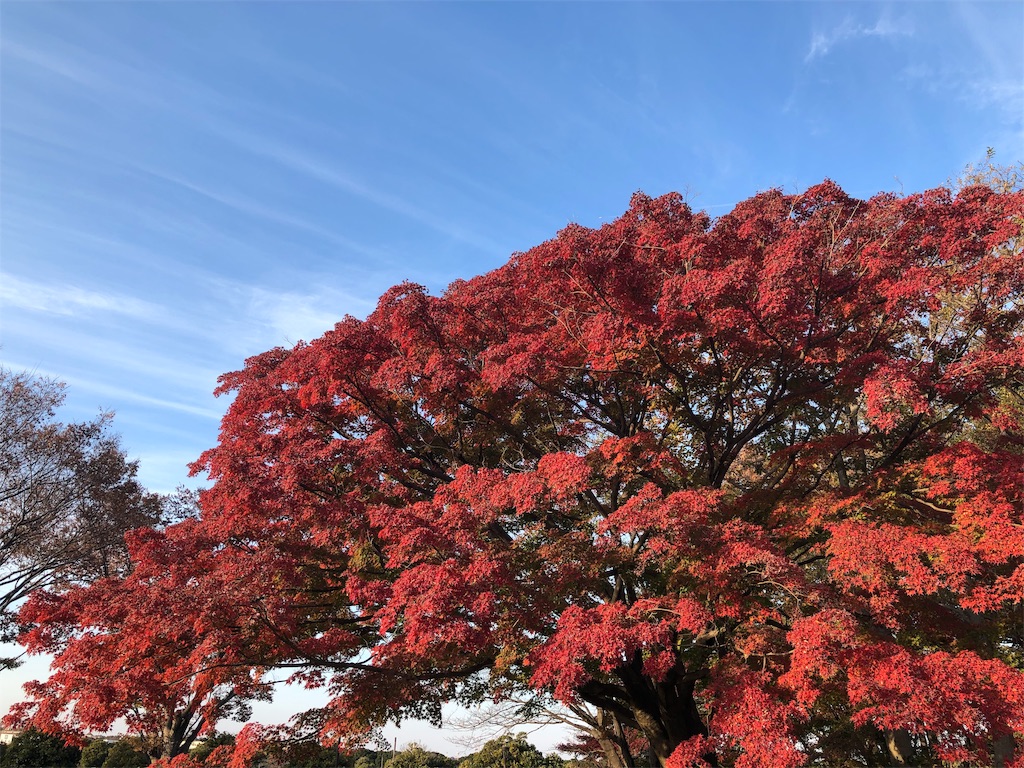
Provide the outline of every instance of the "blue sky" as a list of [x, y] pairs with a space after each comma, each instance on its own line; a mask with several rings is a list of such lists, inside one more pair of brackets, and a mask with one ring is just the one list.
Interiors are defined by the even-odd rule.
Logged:
[[7, 2], [0, 9], [0, 362], [62, 379], [70, 385], [65, 419], [88, 419], [101, 408], [117, 411], [115, 424], [149, 488], [165, 492], [188, 480], [185, 465], [214, 443], [225, 404], [210, 396], [220, 372], [238, 369], [248, 355], [317, 336], [346, 314], [364, 316], [387, 287], [407, 278], [439, 292], [450, 281], [489, 270], [575, 221], [592, 227], [619, 216], [637, 188], [654, 195], [677, 190], [714, 216], [766, 187], [796, 192], [829, 176], [857, 196], [938, 186], [993, 147], [1002, 162], [1024, 160], [1024, 5], [1018, 3], [675, 3]]

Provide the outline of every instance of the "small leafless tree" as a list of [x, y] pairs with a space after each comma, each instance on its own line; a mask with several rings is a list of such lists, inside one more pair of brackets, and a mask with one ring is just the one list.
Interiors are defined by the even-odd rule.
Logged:
[[473, 710], [452, 720], [448, 724], [467, 733], [468, 738], [454, 740], [469, 746], [520, 729], [540, 728], [547, 726], [563, 726], [575, 741], [559, 746], [559, 750], [572, 752], [582, 756], [585, 752], [593, 763], [604, 768], [636, 768], [639, 734], [632, 739], [614, 714], [584, 703], [566, 705], [538, 696], [508, 699]]

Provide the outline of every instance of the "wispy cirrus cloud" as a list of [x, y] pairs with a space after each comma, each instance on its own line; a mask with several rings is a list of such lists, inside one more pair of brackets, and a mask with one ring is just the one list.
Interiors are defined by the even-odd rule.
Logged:
[[918, 63], [906, 67], [900, 74], [900, 79], [908, 86], [916, 88], [933, 96], [942, 95], [952, 95], [959, 101], [974, 108], [994, 108], [1019, 122], [1024, 118], [1024, 80], [1011, 74], [990, 68], [951, 64], [940, 66]]
[[212, 407], [205, 407], [191, 402], [147, 395], [128, 388], [103, 384], [74, 377], [65, 376], [64, 378], [69, 385], [100, 394], [119, 401], [136, 403], [157, 408], [186, 414], [210, 420], [219, 421], [223, 415], [222, 410]]
[[99, 90], [108, 90], [113, 88], [113, 82], [97, 72], [94, 66], [84, 66], [82, 60], [76, 60], [36, 45], [29, 45], [4, 37], [0, 42], [0, 53], [9, 62], [15, 62], [32, 67], [39, 72], [65, 79], [78, 86]]
[[269, 160], [291, 171], [308, 177], [416, 222], [447, 237], [490, 251], [500, 250], [500, 246], [488, 238], [430, 212], [411, 202], [373, 185], [367, 183], [323, 157], [314, 156], [306, 151], [282, 142], [263, 136], [256, 135], [235, 125], [208, 120], [205, 127], [219, 134], [225, 139], [252, 154]]
[[66, 384], [78, 393], [88, 393], [99, 396], [113, 402], [138, 404], [163, 410], [167, 410], [211, 420], [219, 420], [224, 413], [221, 409], [199, 405], [194, 402], [145, 394], [134, 388], [118, 386], [94, 378], [53, 371], [36, 365], [29, 365], [17, 360], [4, 361], [10, 369], [29, 372], [34, 376], [58, 380]]
[[147, 320], [152, 320], [160, 317], [160, 308], [155, 304], [117, 293], [91, 290], [68, 284], [52, 284], [26, 280], [10, 274], [3, 274], [0, 278], [0, 300], [6, 308], [17, 308], [66, 316], [107, 313]]
[[129, 61], [136, 52], [120, 40], [103, 35], [104, 48], [90, 49], [53, 35], [30, 35], [18, 40], [5, 35], [0, 40], [0, 53], [8, 66], [15, 65], [22, 70], [19, 74], [37, 83], [45, 84], [45, 79], [88, 91], [93, 97], [104, 101], [113, 100], [130, 102], [137, 107], [156, 109], [179, 116], [200, 115], [206, 110], [222, 107], [230, 100], [222, 93], [193, 78], [155, 68], [135, 65]]
[[963, 79], [960, 94], [962, 98], [978, 106], [985, 107], [995, 106], [1007, 112], [1007, 114], [1015, 118], [1018, 124], [1024, 121], [1024, 81], [1009, 79], [1000, 80], [981, 77]]
[[327, 286], [309, 291], [292, 291], [272, 290], [254, 285], [229, 283], [224, 281], [218, 289], [226, 304], [235, 308], [238, 320], [224, 337], [230, 340], [231, 351], [242, 356], [247, 356], [274, 346], [291, 346], [300, 341], [309, 341], [324, 334], [346, 315], [364, 316], [374, 308], [376, 303]]
[[[62, 359], [69, 372], [79, 371], [84, 378], [98, 380], [135, 381], [137, 388], [147, 388], [153, 392], [172, 393], [183, 400], [206, 395], [222, 371], [225, 363], [202, 330], [202, 318], [195, 318], [196, 331], [186, 336], [172, 330], [147, 328], [133, 331], [131, 322], [121, 325], [119, 334], [105, 336], [98, 324], [71, 317], [44, 316], [41, 322], [31, 322], [19, 317], [14, 323], [5, 323], [5, 335], [24, 351], [20, 352], [22, 359], [30, 359], [37, 354], [45, 366], [55, 359]], [[183, 362], [176, 354], [184, 346], [197, 350], [193, 358]]]
[[883, 13], [873, 25], [860, 24], [851, 16], [845, 17], [841, 23], [827, 31], [814, 31], [809, 48], [804, 60], [808, 62], [827, 55], [839, 44], [861, 38], [872, 38], [887, 39], [912, 36], [915, 31], [908, 17], [896, 19]]
[[138, 166], [139, 170], [154, 177], [176, 185], [204, 198], [211, 200], [252, 218], [269, 221], [313, 235], [323, 240], [343, 247], [350, 251], [369, 256], [380, 256], [376, 250], [279, 208], [264, 204], [245, 195], [219, 190], [191, 180], [171, 172], [148, 167]]
[[347, 315], [365, 317], [377, 303], [364, 297], [376, 296], [390, 284], [387, 274], [368, 273], [353, 275], [353, 289], [348, 291], [334, 288], [324, 274], [304, 273], [294, 284], [313, 286], [309, 289], [281, 286], [273, 287], [212, 275], [205, 277], [202, 290], [189, 312], [188, 324], [181, 327], [182, 334], [167, 339], [175, 348], [168, 350], [167, 358], [135, 352], [135, 359], [123, 359], [132, 352], [128, 346], [112, 350], [108, 362], [112, 365], [146, 375], [170, 363], [170, 357], [183, 347], [198, 350], [197, 359], [162, 377], [181, 391], [210, 391], [221, 372], [238, 369], [247, 357], [277, 346], [291, 347], [300, 341], [310, 341], [321, 336]]
[[295, 343], [301, 340], [310, 340], [318, 337], [331, 328], [346, 314], [372, 309], [372, 302], [357, 301], [328, 292], [318, 295], [294, 293], [280, 293], [254, 288], [252, 292], [251, 305], [254, 315], [261, 318], [265, 326], [286, 343]]

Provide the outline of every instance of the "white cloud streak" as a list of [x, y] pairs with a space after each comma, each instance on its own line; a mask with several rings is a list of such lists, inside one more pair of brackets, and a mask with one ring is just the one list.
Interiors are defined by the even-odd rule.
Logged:
[[873, 25], [869, 26], [856, 23], [849, 15], [837, 26], [825, 32], [818, 31], [813, 34], [808, 52], [805, 57], [805, 63], [826, 56], [837, 44], [860, 38], [874, 38], [887, 39], [912, 36], [914, 31], [909, 19], [893, 19], [884, 13]]
[[226, 321], [219, 334], [221, 342], [233, 355], [243, 358], [275, 346], [292, 346], [301, 340], [308, 341], [322, 336], [346, 315], [364, 316], [375, 307], [375, 303], [329, 287], [322, 287], [314, 291], [273, 291], [257, 286], [218, 280], [215, 289], [226, 307], [230, 307], [235, 320]]
[[154, 304], [116, 293], [94, 291], [67, 284], [47, 284], [25, 280], [8, 273], [0, 275], [0, 300], [6, 308], [15, 308], [73, 317], [100, 313], [121, 315], [151, 321], [160, 317], [160, 308]]
[[263, 319], [264, 324], [270, 328], [275, 335], [286, 341], [294, 344], [300, 340], [310, 340], [320, 336], [335, 325], [344, 314], [339, 312], [338, 302], [327, 296], [313, 296], [294, 293], [274, 293], [261, 289], [253, 289], [251, 304], [254, 315]]
[[[190, 123], [250, 153], [422, 225], [444, 236], [489, 252], [503, 252], [503, 248], [488, 237], [393, 193], [360, 179], [349, 171], [299, 148], [245, 128], [231, 112], [263, 107], [256, 104], [240, 102], [189, 78], [164, 72], [143, 70], [109, 57], [101, 57], [68, 45], [28, 46], [4, 39], [2, 44], [5, 55], [84, 87], [106, 98], [114, 96], [165, 112], [175, 119], [187, 119]], [[192, 190], [254, 215], [265, 215], [235, 195], [227, 195], [194, 185]], [[318, 227], [316, 234], [364, 253], [366, 248]], [[310, 223], [279, 213], [272, 220], [311, 232]], [[167, 177], [187, 187], [190, 181]], [[144, 169], [159, 177], [160, 172]]]
[[109, 90], [112, 86], [110, 81], [96, 74], [94, 68], [81, 66], [80, 63], [35, 46], [24, 45], [8, 38], [3, 38], [0, 42], [0, 51], [10, 60], [18, 61], [54, 76], [66, 79], [77, 85], [96, 90]]
[[321, 239], [341, 246], [351, 251], [369, 256], [380, 256], [377, 251], [302, 218], [262, 204], [243, 195], [215, 190], [172, 173], [135, 164], [135, 167], [152, 176], [179, 186], [196, 194], [251, 217], [274, 222], [315, 236]]
[[26, 365], [18, 361], [6, 361], [5, 365], [14, 370], [25, 371], [33, 375], [62, 381], [79, 393], [86, 392], [97, 394], [114, 402], [129, 402], [187, 414], [207, 419], [220, 420], [224, 411], [170, 399], [145, 395], [136, 390], [102, 383], [92, 379], [60, 374], [34, 366]]
[[910, 87], [914, 87], [933, 96], [955, 99], [973, 110], [992, 110], [1004, 118], [1004, 122], [1018, 130], [1024, 125], [1024, 81], [1013, 77], [1004, 77], [997, 72], [947, 67], [941, 70], [925, 65], [915, 65], [905, 68], [900, 77]]
[[419, 223], [443, 235], [488, 251], [500, 251], [500, 246], [488, 239], [442, 219], [401, 198], [370, 186], [348, 173], [334, 166], [329, 162], [292, 147], [261, 136], [254, 135], [235, 126], [223, 124], [217, 125], [208, 120], [207, 126], [235, 145], [253, 154], [270, 160], [294, 172], [299, 173]]

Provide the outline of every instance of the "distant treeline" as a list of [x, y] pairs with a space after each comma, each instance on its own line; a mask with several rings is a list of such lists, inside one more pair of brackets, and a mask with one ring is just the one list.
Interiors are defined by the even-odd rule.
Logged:
[[[491, 739], [479, 751], [464, 757], [453, 757], [413, 744], [402, 750], [344, 749], [324, 746], [313, 740], [283, 743], [266, 747], [252, 763], [259, 768], [566, 768], [570, 765], [580, 765], [586, 761], [565, 760], [555, 755], [545, 755], [527, 741], [525, 733]], [[143, 768], [150, 763], [149, 749], [143, 739], [127, 736], [118, 739], [100, 738], [91, 740], [83, 747], [65, 744], [62, 739], [31, 729], [15, 737], [10, 744], [0, 744], [0, 768]], [[227, 750], [216, 751], [218, 747], [232, 748], [235, 738], [231, 733], [217, 733], [196, 743], [189, 754], [193, 765], [220, 768], [223, 764], [221, 757]]]

